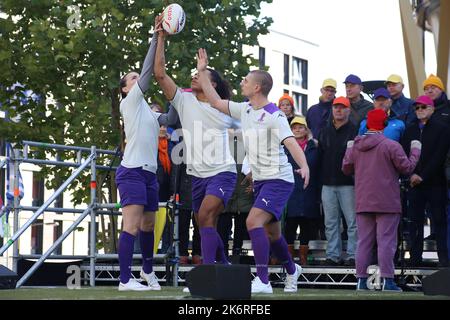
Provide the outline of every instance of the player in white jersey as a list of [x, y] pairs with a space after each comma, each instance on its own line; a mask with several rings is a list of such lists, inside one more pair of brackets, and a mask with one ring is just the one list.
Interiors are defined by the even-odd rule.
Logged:
[[199, 49], [197, 57], [198, 62], [197, 66], [200, 84], [207, 98], [215, 108], [241, 121], [244, 138], [244, 144], [253, 176], [255, 201], [246, 222], [252, 244], [257, 270], [257, 276], [252, 283], [252, 293], [272, 293], [272, 288], [268, 278], [268, 263], [270, 250], [281, 261], [287, 271], [284, 292], [297, 292], [297, 280], [301, 273], [301, 267], [293, 262], [285, 240], [281, 233], [280, 217], [293, 189], [294, 183], [292, 168], [283, 149], [282, 144], [287, 148], [301, 169], [296, 170], [305, 180], [305, 187], [309, 181], [309, 170], [304, 153], [293, 136], [286, 118], [276, 105], [268, 101], [268, 96], [273, 84], [272, 78], [268, 72], [258, 70], [250, 72], [241, 83], [242, 95], [248, 98], [249, 102], [237, 103], [220, 98], [215, 91], [207, 74], [207, 57], [205, 49]]
[[[156, 28], [140, 74], [133, 72], [126, 74], [120, 81], [120, 90], [122, 97], [120, 105], [120, 111], [123, 118], [125, 133], [127, 141], [123, 158], [116, 174], [116, 183], [119, 190], [122, 208], [123, 228], [119, 240], [119, 250], [120, 276], [119, 291], [131, 290], [135, 291], [154, 290], [161, 290], [158, 280], [153, 270], [153, 258], [154, 236], [155, 213], [158, 209], [158, 184], [156, 176], [157, 165], [158, 139], [160, 125], [167, 125], [169, 115], [153, 112], [145, 100], [144, 93], [148, 90], [150, 80], [153, 72], [154, 58], [156, 49], [157, 35]], [[140, 274], [142, 279], [147, 282], [147, 287], [131, 278], [131, 266], [135, 239], [138, 234], [143, 258], [143, 266]]]
[[[223, 242], [216, 230], [218, 217], [223, 211], [233, 192], [236, 180], [236, 166], [229, 149], [228, 128], [232, 126], [233, 120], [228, 116], [211, 107], [199, 85], [197, 74], [192, 79], [191, 86], [192, 92], [180, 90], [172, 79], [166, 74], [164, 48], [166, 33], [160, 30], [155, 60], [155, 76], [165, 96], [172, 104], [178, 113], [182, 127], [185, 145], [187, 173], [193, 176], [192, 183], [192, 208], [198, 219], [201, 242], [203, 264], [214, 264], [216, 261], [225, 264], [229, 263], [225, 254]], [[206, 71], [214, 84], [216, 93], [224, 98], [229, 99], [230, 95], [230, 90], [228, 85], [216, 71], [210, 69]]]

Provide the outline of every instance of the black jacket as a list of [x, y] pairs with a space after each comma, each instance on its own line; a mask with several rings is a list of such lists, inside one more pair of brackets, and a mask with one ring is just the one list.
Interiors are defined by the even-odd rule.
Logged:
[[360, 94], [360, 99], [359, 101], [355, 103], [351, 103], [351, 111], [349, 119], [353, 124], [355, 127], [359, 128], [361, 121], [366, 118], [368, 112], [372, 110], [374, 108], [372, 102], [365, 100], [363, 96], [361, 95]]
[[[171, 181], [172, 195], [176, 192], [175, 188], [176, 186], [179, 192], [180, 202], [180, 209], [191, 210], [192, 208], [192, 176], [186, 173], [186, 164], [182, 163], [178, 165], [173, 165], [171, 173]], [[179, 186], [176, 185], [176, 181], [177, 177], [178, 179]]]
[[253, 197], [253, 193], [247, 193], [246, 189], [249, 185], [249, 183], [242, 185], [242, 183], [246, 176], [241, 172], [242, 168], [242, 164], [237, 164], [237, 178], [235, 188], [233, 193], [224, 211], [224, 212], [241, 213], [248, 213], [252, 207], [254, 201]]
[[446, 93], [442, 93], [442, 94], [438, 99], [434, 100], [435, 107], [435, 111], [431, 117], [443, 123], [448, 126], [450, 126], [450, 102], [447, 97]]
[[411, 140], [417, 140], [421, 141], [422, 145], [421, 155], [418, 163], [414, 171], [414, 173], [420, 176], [424, 180], [420, 185], [441, 186], [446, 186], [445, 163], [448, 147], [446, 139], [448, 132], [448, 127], [434, 117], [432, 117], [425, 125], [421, 131], [418, 120], [415, 121], [410, 125], [406, 129], [401, 142], [406, 154], [409, 156]]
[[357, 134], [357, 128], [349, 121], [338, 129], [337, 130], [332, 122], [321, 130], [318, 141], [320, 172], [322, 173], [321, 180], [323, 185], [337, 186], [346, 185], [354, 185], [353, 177], [344, 175], [341, 169], [343, 160], [347, 146], [347, 142], [354, 139]]

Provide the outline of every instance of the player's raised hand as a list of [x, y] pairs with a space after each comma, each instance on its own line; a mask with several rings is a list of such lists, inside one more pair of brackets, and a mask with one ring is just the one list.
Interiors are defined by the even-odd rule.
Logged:
[[204, 48], [200, 48], [199, 50], [198, 48], [197, 59], [197, 68], [198, 72], [205, 71], [207, 67], [208, 63], [208, 60], [206, 51]]
[[165, 36], [166, 34], [166, 33], [162, 27], [163, 15], [161, 14], [155, 17], [154, 33], [155, 32], [156, 32], [160, 34]]
[[302, 188], [306, 189], [309, 183], [310, 176], [309, 167], [303, 167], [305, 168], [297, 169], [296, 171], [304, 180], [304, 187]]

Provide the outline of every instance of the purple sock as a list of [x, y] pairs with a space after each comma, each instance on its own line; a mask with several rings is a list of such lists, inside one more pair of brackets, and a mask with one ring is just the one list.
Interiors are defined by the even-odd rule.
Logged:
[[122, 230], [119, 240], [119, 249], [118, 251], [120, 267], [120, 283], [126, 284], [129, 280], [131, 276], [131, 268], [133, 253], [134, 246], [135, 236], [132, 235]]
[[219, 236], [216, 231], [213, 227], [204, 227], [200, 229], [201, 247], [203, 260], [203, 264], [214, 264], [215, 262], [216, 254], [218, 246], [218, 241], [217, 239]]
[[269, 282], [268, 272], [269, 250], [269, 241], [264, 229], [265, 228], [256, 228], [249, 231], [249, 235], [252, 243], [252, 247], [256, 264], [257, 274], [261, 281], [266, 284]]
[[139, 234], [140, 244], [143, 262], [143, 271], [147, 274], [153, 272], [153, 261], [154, 239], [154, 233], [153, 231], [149, 232], [140, 231]]
[[275, 241], [270, 244], [271, 248], [271, 249], [274, 254], [281, 262], [286, 269], [287, 273], [290, 274], [294, 274], [296, 269], [295, 270], [295, 265], [293, 260], [290, 254], [289, 253], [287, 244], [284, 237], [282, 236], [277, 240]]
[[223, 242], [219, 234], [216, 231], [217, 237], [217, 239], [218, 243], [216, 255], [217, 259], [218, 262], [219, 260], [221, 264], [230, 264], [225, 253], [225, 247]]

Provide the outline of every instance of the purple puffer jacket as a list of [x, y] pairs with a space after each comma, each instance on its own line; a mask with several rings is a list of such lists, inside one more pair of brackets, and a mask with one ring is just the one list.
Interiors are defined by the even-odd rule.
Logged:
[[399, 181], [399, 174], [408, 175], [412, 173], [420, 157], [420, 149], [412, 147], [409, 159], [398, 142], [388, 139], [382, 134], [372, 134], [370, 135], [360, 136], [356, 137], [353, 147], [347, 148], [342, 167], [344, 174], [349, 175], [355, 174], [355, 192], [356, 212], [393, 213], [401, 213], [401, 205]]

